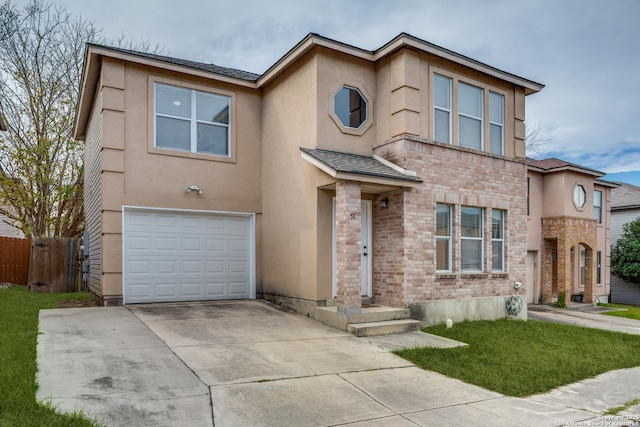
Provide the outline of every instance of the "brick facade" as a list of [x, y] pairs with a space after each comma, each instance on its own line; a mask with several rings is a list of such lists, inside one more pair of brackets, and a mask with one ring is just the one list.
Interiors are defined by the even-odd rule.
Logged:
[[[526, 268], [526, 167], [522, 160], [516, 160], [405, 135], [374, 148], [374, 153], [406, 169], [414, 171], [425, 181], [419, 188], [393, 191], [375, 196], [373, 220], [374, 252], [373, 291], [377, 303], [400, 307], [405, 307], [418, 301], [460, 299], [511, 295], [515, 293], [526, 295], [526, 288], [514, 289], [514, 282], [525, 283]], [[482, 207], [484, 222], [484, 242], [483, 273], [465, 273], [461, 271], [460, 226], [460, 210], [462, 206]], [[453, 246], [452, 271], [446, 274], [436, 273], [435, 232], [435, 213], [437, 202], [452, 205]], [[504, 272], [491, 273], [491, 209], [505, 210], [505, 227]], [[381, 208], [379, 200], [384, 197], [390, 199], [387, 208]]]
[[361, 243], [361, 192], [360, 183], [351, 181], [338, 181], [336, 185], [336, 264], [337, 310], [347, 315], [359, 313], [361, 308], [361, 267], [362, 252]]
[[542, 237], [544, 242], [542, 257], [542, 297], [543, 303], [549, 303], [563, 291], [567, 303], [574, 292], [572, 288], [575, 256], [578, 245], [585, 246], [585, 279], [584, 302], [589, 303], [595, 302], [596, 294], [596, 287], [594, 282], [595, 274], [595, 259], [594, 252], [597, 248], [597, 223], [596, 219], [569, 217], [554, 217], [542, 218]]

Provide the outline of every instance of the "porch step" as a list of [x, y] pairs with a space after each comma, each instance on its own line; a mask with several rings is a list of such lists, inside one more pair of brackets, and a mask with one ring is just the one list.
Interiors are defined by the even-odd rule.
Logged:
[[347, 325], [347, 331], [358, 337], [393, 334], [416, 331], [420, 330], [420, 322], [412, 319], [402, 319], [400, 320], [394, 320], [380, 321], [361, 323], [352, 323]]
[[362, 324], [376, 322], [401, 320], [410, 318], [410, 309], [397, 308], [377, 305], [369, 305], [363, 306], [361, 312], [356, 314], [351, 314], [347, 316], [337, 311], [337, 307], [333, 306], [323, 307], [317, 307], [315, 313], [315, 318], [321, 322], [336, 328], [346, 331], [349, 324]]

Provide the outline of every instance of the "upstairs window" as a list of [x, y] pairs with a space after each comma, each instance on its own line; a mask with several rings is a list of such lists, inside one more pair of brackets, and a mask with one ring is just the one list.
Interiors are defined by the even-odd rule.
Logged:
[[434, 139], [438, 142], [451, 143], [451, 96], [452, 80], [448, 78], [434, 73]]
[[581, 209], [584, 207], [586, 200], [586, 194], [585, 190], [583, 186], [579, 184], [574, 187], [573, 198], [573, 202], [576, 207], [576, 208]]
[[230, 157], [230, 97], [155, 82], [155, 147], [188, 152], [209, 154], [219, 156]]
[[596, 190], [595, 192], [594, 190], [594, 217], [597, 221], [598, 223], [602, 223], [602, 191], [600, 191]]
[[504, 97], [505, 96], [491, 92], [489, 94], [489, 111], [490, 133], [490, 152], [494, 154], [503, 155], [504, 153]]
[[347, 86], [343, 86], [334, 96], [334, 110], [341, 123], [346, 127], [356, 129], [360, 128], [367, 120], [368, 112], [366, 99], [358, 89]]
[[460, 82], [458, 86], [459, 116], [459, 146], [480, 150], [483, 150], [483, 89]]
[[484, 256], [483, 249], [483, 240], [484, 236], [483, 229], [483, 210], [480, 208], [462, 206], [461, 209], [461, 268], [463, 272], [479, 272], [483, 271]]

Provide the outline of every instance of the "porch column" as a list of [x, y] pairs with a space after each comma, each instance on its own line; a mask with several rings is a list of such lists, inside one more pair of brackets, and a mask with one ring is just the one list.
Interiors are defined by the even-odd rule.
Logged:
[[361, 226], [361, 190], [360, 183], [349, 181], [338, 181], [336, 185], [336, 266], [337, 310], [347, 316], [360, 313], [361, 309]]

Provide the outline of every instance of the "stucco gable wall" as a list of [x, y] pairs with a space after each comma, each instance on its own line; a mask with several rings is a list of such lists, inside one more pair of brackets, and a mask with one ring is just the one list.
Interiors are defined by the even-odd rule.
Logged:
[[482, 88], [485, 94], [484, 117], [484, 151], [488, 151], [489, 137], [488, 121], [489, 117], [488, 92], [494, 92], [504, 96], [504, 156], [524, 158], [524, 90], [509, 83], [425, 52], [418, 52], [407, 49], [403, 49], [387, 57], [381, 58], [377, 64], [377, 94], [378, 104], [376, 114], [378, 118], [377, 143], [381, 144], [393, 138], [406, 134], [433, 141], [433, 94], [431, 89], [433, 84], [433, 74], [441, 74], [454, 80], [451, 97], [452, 105], [451, 140], [453, 145], [458, 145], [458, 118], [457, 83], [462, 82]]

